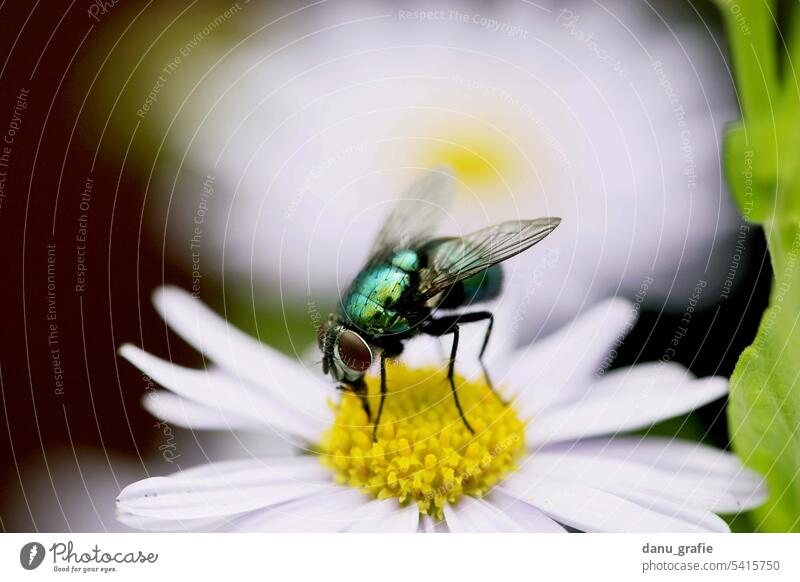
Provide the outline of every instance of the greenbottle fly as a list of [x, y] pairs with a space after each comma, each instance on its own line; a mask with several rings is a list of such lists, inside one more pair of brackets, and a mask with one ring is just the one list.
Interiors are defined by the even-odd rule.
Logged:
[[[405, 342], [416, 335], [452, 336], [448, 370], [448, 378], [456, 407], [465, 426], [473, 432], [459, 401], [454, 379], [454, 371], [459, 340], [459, 325], [486, 321], [486, 330], [478, 358], [489, 387], [493, 390], [483, 359], [495, 318], [490, 311], [470, 310], [472, 305], [496, 298], [501, 291], [503, 278], [500, 263], [526, 250], [542, 240], [560, 224], [560, 218], [552, 217], [504, 222], [461, 237], [433, 238], [433, 232], [444, 214], [452, 194], [454, 180], [446, 169], [434, 169], [420, 178], [394, 206], [373, 245], [365, 265], [341, 298], [336, 311], [317, 329], [318, 343], [323, 355], [323, 373], [330, 373], [340, 389], [350, 391], [359, 396], [368, 418], [372, 419], [364, 377], [377, 354], [380, 359], [380, 402], [373, 426], [373, 439], [379, 425], [387, 390], [386, 359], [401, 356]], [[440, 314], [441, 310], [459, 310], [457, 314]]]

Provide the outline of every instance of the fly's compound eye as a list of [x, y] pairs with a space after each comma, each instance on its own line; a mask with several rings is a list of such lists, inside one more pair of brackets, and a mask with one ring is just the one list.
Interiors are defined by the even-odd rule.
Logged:
[[354, 372], [359, 373], [365, 373], [372, 363], [372, 353], [370, 348], [363, 338], [353, 331], [345, 330], [339, 335], [337, 347], [337, 353], [341, 363]]

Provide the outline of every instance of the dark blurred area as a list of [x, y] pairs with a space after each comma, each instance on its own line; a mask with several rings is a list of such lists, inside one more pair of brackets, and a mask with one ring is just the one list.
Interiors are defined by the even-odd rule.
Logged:
[[[2, 327], [0, 357], [4, 430], [0, 450], [3, 501], [0, 526], [7, 531], [37, 530], [35, 507], [26, 507], [31, 490], [54, 496], [59, 486], [59, 471], [52, 467], [51, 453], [59, 449], [71, 453], [88, 447], [137, 460], [159, 435], [150, 417], [138, 405], [145, 384], [140, 373], [117, 359], [115, 350], [123, 341], [135, 341], [163, 354], [168, 350], [165, 328], [150, 306], [150, 291], [165, 281], [184, 284], [188, 278], [163, 260], [163, 251], [142, 234], [142, 217], [148, 174], [129, 162], [141, 149], [143, 132], [131, 134], [126, 144], [104, 131], [115, 104], [91, 94], [95, 87], [75, 82], [84, 76], [88, 60], [111, 53], [112, 47], [92, 54], [106, 24], [88, 16], [88, 2], [60, 6], [7, 2], [0, 10], [1, 79], [0, 122], [3, 134], [19, 112], [6, 168], [0, 220], [1, 249], [7, 269], [2, 288]], [[175, 341], [169, 349], [177, 358], [191, 355]], [[49, 475], [49, 483], [33, 482]]]
[[[194, 365], [200, 358], [167, 330], [149, 303], [152, 290], [165, 282], [190, 287], [191, 274], [169, 262], [163, 239], [149, 235], [145, 212], [159, 162], [158, 135], [148, 120], [139, 122], [124, 109], [126, 86], [108, 91], [109, 69], [131, 67], [155, 45], [171, 42], [169, 38], [141, 34], [149, 12], [164, 21], [190, 11], [221, 10], [225, 5], [127, 1], [123, 2], [80, 2], [67, 5], [6, 3], [0, 8], [0, 87], [0, 134], [12, 137], [6, 149], [0, 209], [0, 243], [4, 267], [0, 345], [0, 390], [2, 405], [0, 529], [7, 531], [41, 530], [43, 522], [71, 527], [67, 517], [39, 519], [34, 498], [48, 498], [47, 511], [58, 510], [61, 478], [80, 476], [84, 451], [97, 452], [87, 465], [114, 472], [113, 459], [125, 458], [140, 477], [150, 468], [144, 458], [164, 437], [138, 402], [148, 385], [142, 374], [116, 356], [119, 345], [131, 341], [157, 354]], [[731, 296], [716, 307], [695, 314], [673, 358], [699, 375], [731, 373], [739, 353], [752, 339], [766, 302], [771, 274], [761, 233], [754, 231], [747, 238], [744, 261]], [[646, 311], [620, 351], [616, 366], [662, 357], [683, 315]], [[712, 405], [692, 415], [693, 430], [718, 445], [727, 446], [724, 408]], [[209, 281], [202, 298], [217, 309], [222, 307], [222, 290]], [[140, 33], [139, 40], [126, 42], [126, 34]], [[64, 456], [77, 462], [63, 465]], [[116, 42], [127, 47], [121, 55]]]

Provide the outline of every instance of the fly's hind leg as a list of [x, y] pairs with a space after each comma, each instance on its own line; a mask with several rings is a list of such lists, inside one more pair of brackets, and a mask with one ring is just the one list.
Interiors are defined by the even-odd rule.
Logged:
[[478, 358], [486, 382], [490, 390], [505, 407], [507, 404], [494, 387], [483, 359], [494, 326], [494, 317], [492, 313], [487, 311], [480, 311], [444, 317], [437, 319], [431, 320], [423, 331], [429, 335], [440, 336], [452, 333], [454, 337], [453, 347], [451, 353], [448, 375], [459, 412], [466, 426], [473, 432], [462, 411], [456, 392], [453, 378], [456, 352], [458, 343], [458, 334], [459, 324], [471, 323], [488, 320], [488, 323]]
[[437, 337], [449, 334], [453, 334], [453, 339], [449, 361], [448, 372], [448, 379], [457, 409], [462, 421], [471, 434], [474, 434], [474, 430], [467, 420], [459, 399], [455, 383], [454, 374], [455, 362], [458, 349], [459, 337], [459, 332], [458, 319], [455, 317], [446, 317], [434, 320], [430, 320], [423, 331], [428, 334]]
[[502, 397], [495, 389], [488, 372], [487, 368], [483, 359], [493, 329], [494, 321], [494, 317], [492, 313], [486, 312], [478, 312], [478, 314], [485, 315], [489, 322], [485, 332], [484, 338], [478, 359], [487, 385], [503, 406], [507, 406], [507, 402]]

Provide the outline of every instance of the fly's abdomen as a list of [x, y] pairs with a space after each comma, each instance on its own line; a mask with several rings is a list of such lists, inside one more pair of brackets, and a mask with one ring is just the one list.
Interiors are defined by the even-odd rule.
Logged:
[[388, 262], [370, 268], [362, 273], [354, 282], [342, 304], [343, 312], [347, 319], [360, 329], [374, 336], [407, 332], [411, 327], [411, 322], [399, 312], [396, 306], [410, 289], [412, 284], [410, 271], [416, 266], [412, 257], [405, 255], [391, 258]]
[[457, 283], [450, 289], [442, 293], [435, 306], [446, 309], [454, 309], [468, 306], [472, 304], [486, 301], [496, 298], [502, 290], [503, 277], [501, 265], [495, 265], [484, 271], [480, 272]]
[[475, 303], [490, 300], [497, 297], [502, 289], [503, 275], [500, 265], [496, 265], [484, 271], [466, 279], [462, 283], [464, 290], [465, 304]]

